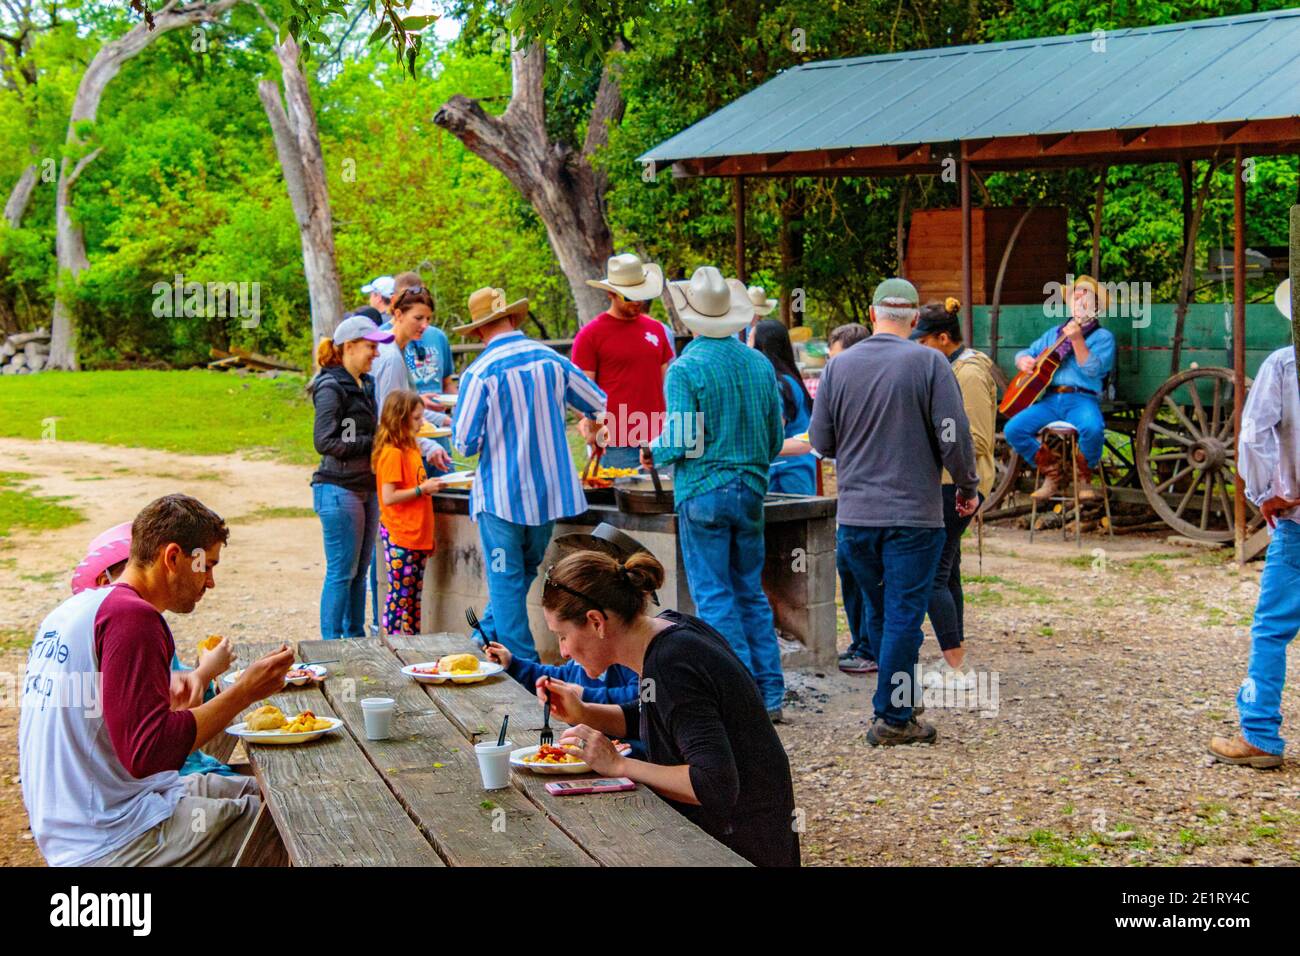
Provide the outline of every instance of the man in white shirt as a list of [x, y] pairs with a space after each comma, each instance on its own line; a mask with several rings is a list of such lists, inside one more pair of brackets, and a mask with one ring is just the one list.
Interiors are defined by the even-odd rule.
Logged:
[[1237, 458], [1238, 471], [1249, 500], [1260, 508], [1272, 532], [1252, 626], [1248, 674], [1237, 694], [1241, 733], [1234, 738], [1212, 737], [1209, 752], [1223, 762], [1263, 769], [1281, 766], [1285, 743], [1281, 735], [1281, 696], [1285, 681], [1287, 647], [1300, 629], [1300, 427], [1300, 400], [1294, 347], [1288, 346], [1272, 353], [1261, 365], [1243, 411]]

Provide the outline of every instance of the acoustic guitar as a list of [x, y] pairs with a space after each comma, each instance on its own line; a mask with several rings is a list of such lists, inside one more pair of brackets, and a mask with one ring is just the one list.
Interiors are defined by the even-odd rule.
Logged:
[[[1008, 417], [1013, 416], [1033, 404], [1047, 387], [1062, 364], [1072, 351], [1072, 346], [1067, 335], [1063, 334], [1064, 323], [1055, 343], [1037, 357], [1033, 368], [1018, 373], [1009, 385], [999, 406], [999, 412]], [[1095, 317], [1082, 324], [1082, 332], [1085, 337], [1101, 325]]]

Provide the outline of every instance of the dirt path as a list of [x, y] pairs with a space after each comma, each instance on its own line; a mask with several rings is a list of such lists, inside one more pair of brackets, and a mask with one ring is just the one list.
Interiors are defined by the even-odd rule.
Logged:
[[[968, 583], [968, 647], [984, 681], [982, 698], [929, 703], [941, 740], [935, 747], [875, 751], [864, 743], [874, 679], [808, 671], [787, 675], [794, 694], [781, 730], [794, 769], [805, 864], [1300, 863], [1300, 763], [1269, 774], [1208, 764], [1203, 748], [1211, 733], [1230, 733], [1235, 725], [1234, 693], [1243, 676], [1260, 565], [1238, 572], [1216, 552], [1174, 549], [1162, 538], [1087, 538], [1082, 552], [1048, 534], [1029, 546], [1023, 532], [989, 529], [981, 574], [971, 540], [964, 560]], [[19, 533], [0, 552], [0, 632], [33, 631], [45, 613], [67, 595], [70, 572], [91, 537], [160, 494], [179, 490], [199, 497], [229, 519], [233, 534], [218, 575], [218, 585], [190, 616], [169, 618], [184, 655], [207, 633], [292, 639], [313, 638], [323, 559], [318, 524], [311, 514], [308, 469], [230, 457], [201, 458], [71, 443], [45, 445], [0, 439], [4, 468], [32, 474], [34, 491], [66, 496], [88, 516], [84, 524], [35, 537]], [[17, 707], [0, 707], [0, 865], [41, 862], [26, 829], [16, 762]], [[1288, 728], [1300, 717], [1294, 662], [1284, 704]], [[26, 650], [0, 652], [0, 673], [21, 675]], [[922, 660], [937, 659], [937, 646], [927, 637]]]

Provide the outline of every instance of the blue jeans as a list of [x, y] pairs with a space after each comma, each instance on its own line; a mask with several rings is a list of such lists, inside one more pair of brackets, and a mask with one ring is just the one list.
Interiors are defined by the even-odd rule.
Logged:
[[516, 524], [486, 512], [479, 512], [477, 519], [487, 578], [489, 601], [480, 621], [483, 631], [489, 638], [503, 644], [516, 657], [522, 660], [537, 661], [538, 657], [528, 620], [527, 595], [550, 540], [554, 522], [533, 526]]
[[1097, 398], [1081, 393], [1049, 393], [1040, 398], [1037, 402], [1008, 420], [1005, 427], [1005, 437], [1014, 450], [1027, 462], [1033, 463], [1040, 444], [1037, 437], [1042, 428], [1054, 421], [1063, 420], [1073, 424], [1078, 430], [1079, 449], [1090, 468], [1095, 468], [1101, 459], [1104, 443], [1105, 424]]
[[920, 688], [915, 685], [916, 668], [923, 637], [922, 626], [946, 533], [940, 528], [838, 526], [837, 549], [863, 591], [868, 639], [873, 657], [879, 662], [879, 675], [873, 699], [874, 715], [893, 725], [903, 725], [911, 718], [914, 695], [919, 696]]
[[617, 468], [638, 468], [640, 463], [640, 449], [636, 447], [611, 445], [605, 448], [600, 463], [602, 467]]
[[844, 610], [850, 632], [851, 640], [848, 651], [858, 657], [869, 660], [875, 660], [868, 640], [866, 622], [866, 610], [863, 594], [863, 588], [859, 586], [848, 565], [847, 558], [844, 551], [837, 549], [836, 561], [840, 582]]
[[763, 497], [736, 479], [725, 485], [678, 503], [678, 532], [688, 584], [699, 617], [722, 633], [753, 677], [769, 710], [781, 707], [785, 688], [772, 612], [762, 587], [761, 577], [765, 558]]
[[379, 511], [376, 492], [357, 493], [333, 484], [313, 483], [313, 506], [322, 523], [326, 561], [326, 574], [321, 597], [320, 628], [323, 640], [365, 636], [366, 584], [375, 542]]
[[1286, 676], [1286, 648], [1300, 630], [1300, 525], [1292, 521], [1279, 520], [1272, 536], [1260, 582], [1260, 593], [1252, 625], [1248, 675], [1237, 695], [1237, 704], [1243, 737], [1252, 745], [1267, 752], [1282, 755], [1286, 743], [1280, 735], [1282, 721], [1281, 698]]

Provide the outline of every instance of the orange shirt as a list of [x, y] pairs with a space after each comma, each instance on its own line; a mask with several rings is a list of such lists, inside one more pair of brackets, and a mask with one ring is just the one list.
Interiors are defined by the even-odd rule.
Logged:
[[434, 521], [431, 501], [425, 496], [394, 504], [383, 504], [382, 491], [385, 483], [392, 483], [400, 490], [413, 488], [427, 478], [419, 449], [404, 449], [388, 446], [381, 450], [375, 470], [377, 485], [380, 496], [380, 512], [382, 524], [388, 531], [390, 541], [400, 547], [416, 550], [434, 551]]

